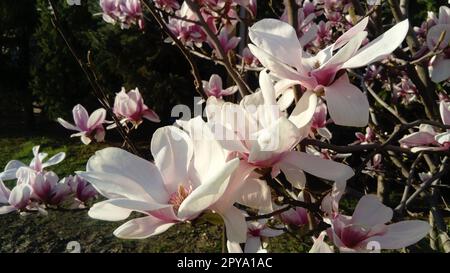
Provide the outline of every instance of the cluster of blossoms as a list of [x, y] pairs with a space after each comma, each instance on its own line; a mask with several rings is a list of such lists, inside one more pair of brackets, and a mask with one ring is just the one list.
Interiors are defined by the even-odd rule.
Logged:
[[141, 7], [140, 0], [100, 0], [100, 5], [102, 9], [103, 13], [103, 18], [106, 22], [114, 24], [119, 21], [121, 28], [128, 28], [136, 23], [141, 29], [145, 26], [144, 25], [143, 15]]
[[[44, 156], [34, 149], [35, 157], [29, 167], [17, 161], [11, 161], [0, 176], [3, 180], [17, 179], [17, 185], [11, 192], [1, 183], [0, 198], [2, 212], [42, 209], [41, 204], [52, 206], [61, 204], [67, 196], [73, 195], [78, 205], [84, 205], [98, 193], [105, 198], [88, 209], [91, 218], [108, 221], [126, 221], [113, 232], [115, 236], [125, 239], [143, 239], [160, 234], [179, 223], [193, 223], [200, 219], [220, 218], [225, 226], [228, 252], [267, 252], [267, 238], [275, 237], [292, 230], [299, 231], [316, 227], [310, 252], [371, 252], [374, 243], [381, 249], [400, 249], [417, 243], [432, 229], [426, 221], [393, 219], [394, 212], [375, 195], [361, 194], [351, 216], [343, 213], [341, 200], [348, 188], [347, 182], [361, 174], [374, 177], [385, 169], [383, 149], [398, 140], [401, 145], [395, 150], [413, 155], [417, 152], [448, 152], [450, 147], [450, 103], [444, 93], [439, 103], [440, 121], [420, 125], [419, 131], [381, 143], [387, 134], [380, 129], [366, 92], [356, 85], [353, 76], [362, 81], [361, 86], [378, 86], [392, 92], [391, 102], [397, 104], [422, 103], [419, 87], [405, 73], [391, 70], [398, 62], [391, 54], [396, 50], [406, 52], [403, 43], [411, 25], [408, 19], [398, 22], [376, 38], [367, 31], [371, 18], [354, 15], [353, 1], [321, 0], [296, 0], [297, 23], [293, 24], [291, 10], [285, 9], [279, 18], [257, 20], [256, 0], [199, 0], [195, 1], [155, 0], [148, 3], [152, 14], [165, 22], [169, 41], [183, 44], [187, 52], [223, 65], [235, 83], [228, 86], [217, 73], [202, 81], [196, 77], [196, 83], [204, 93], [205, 116], [177, 120], [176, 124], [159, 128], [152, 136], [150, 147], [152, 162], [121, 148], [106, 148], [96, 152], [88, 161], [85, 170], [61, 180], [52, 172], [42, 170], [63, 160], [64, 155], [58, 155], [43, 163]], [[80, 104], [73, 108], [74, 125], [58, 118], [59, 123], [67, 129], [77, 131], [84, 144], [105, 139], [105, 128], [137, 129], [144, 119], [159, 123], [159, 116], [147, 106], [137, 88], [128, 92], [123, 88], [116, 96], [113, 106], [108, 109], [115, 122], [106, 121], [106, 109], [98, 109], [90, 115]], [[428, 62], [430, 79], [438, 84], [449, 80], [450, 8], [440, 7], [438, 16], [430, 13], [426, 23], [414, 30], [426, 46], [413, 57], [419, 62]], [[139, 1], [100, 0], [104, 20], [110, 23], [120, 21], [123, 28], [136, 23], [141, 26], [143, 17]], [[336, 153], [341, 148], [330, 144], [337, 137], [330, 125], [366, 129], [355, 134], [356, 140], [346, 146], [348, 152]], [[258, 88], [252, 92], [243, 92], [247, 87], [244, 80], [250, 73], [258, 79]], [[309, 189], [318, 180], [327, 184], [327, 189], [319, 194]], [[352, 151], [362, 151], [376, 149], [369, 157], [353, 156]], [[363, 162], [357, 172], [348, 165], [350, 159]], [[421, 181], [431, 181], [431, 174], [424, 172], [419, 174]], [[248, 21], [251, 28], [239, 27]], [[239, 90], [240, 102], [236, 99]], [[392, 113], [397, 109], [387, 108]]]
[[[96, 140], [98, 142], [103, 142], [105, 137], [105, 129], [103, 125], [105, 123], [113, 123], [106, 128], [109, 129], [115, 128], [117, 124], [106, 120], [106, 110], [102, 108], [96, 110], [89, 116], [88, 111], [81, 105], [79, 104], [74, 107], [72, 112], [75, 125], [70, 123], [59, 117], [57, 121], [66, 129], [74, 131], [78, 131], [78, 133], [72, 134], [71, 137], [81, 137], [81, 141], [86, 145], [90, 144], [92, 140]], [[128, 124], [132, 124], [132, 128], [137, 128], [142, 123], [143, 119], [158, 123], [160, 120], [158, 115], [145, 104], [138, 88], [126, 92], [124, 87], [120, 92], [116, 94], [113, 110], [114, 115], [120, 120], [120, 125], [128, 128]]]
[[[3, 206], [0, 209], [1, 214], [9, 213], [13, 211], [46, 213], [45, 208], [48, 207], [60, 206], [64, 203], [72, 207], [83, 207], [97, 196], [97, 191], [86, 181], [77, 175], [65, 177], [61, 181], [55, 172], [44, 170], [63, 161], [65, 157], [65, 153], [61, 152], [44, 161], [49, 154], [39, 152], [39, 146], [35, 146], [32, 150], [34, 156], [29, 165], [17, 160], [9, 161], [5, 168], [4, 172], [0, 173], [0, 202]], [[16, 180], [16, 184], [11, 190], [6, 187], [3, 181]]]

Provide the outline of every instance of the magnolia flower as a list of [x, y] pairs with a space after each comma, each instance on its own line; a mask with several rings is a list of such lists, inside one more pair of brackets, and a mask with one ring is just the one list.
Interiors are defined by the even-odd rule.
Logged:
[[119, 2], [121, 0], [100, 0], [100, 7], [102, 8], [103, 14], [103, 20], [108, 23], [114, 24], [119, 17], [120, 15], [120, 7]]
[[369, 116], [369, 105], [366, 96], [355, 86], [351, 84], [346, 73], [340, 74], [340, 70], [362, 67], [385, 58], [401, 44], [406, 35], [410, 25], [407, 20], [396, 25], [376, 39], [359, 49], [367, 35], [366, 28], [368, 21], [368, 17], [366, 17], [336, 40], [336, 42], [313, 56], [304, 51], [297, 37], [296, 32], [289, 24], [273, 19], [264, 19], [254, 24], [249, 31], [249, 36], [253, 44], [249, 45], [250, 50], [267, 69], [275, 76], [282, 79], [280, 88], [285, 90], [290, 86], [297, 84], [304, 86], [308, 91], [313, 91], [318, 95], [324, 94], [330, 115], [334, 122], [339, 125], [354, 126], [361, 127], [367, 125]]
[[[444, 81], [450, 78], [450, 51], [448, 47], [450, 43], [450, 8], [445, 6], [441, 6], [439, 10], [439, 17], [436, 21], [436, 25], [432, 26], [428, 31], [427, 38], [426, 42], [429, 50], [435, 50], [437, 45], [439, 50], [440, 49], [445, 51], [440, 54], [434, 56], [430, 61], [429, 66], [430, 76], [433, 81], [437, 83]], [[445, 35], [438, 47], [439, 40], [445, 31]]]
[[403, 76], [400, 83], [397, 84], [393, 86], [393, 102], [397, 102], [400, 97], [402, 103], [407, 104], [417, 100], [418, 92], [416, 87], [413, 83], [407, 76]]
[[169, 126], [158, 129], [154, 134], [151, 143], [151, 151], [155, 160], [154, 164], [118, 148], [107, 148], [97, 152], [87, 163], [86, 171], [78, 174], [89, 182], [108, 200], [94, 204], [88, 214], [93, 218], [110, 221], [119, 221], [127, 219], [132, 211], [137, 211], [145, 215], [125, 223], [114, 231], [114, 235], [120, 238], [141, 239], [162, 233], [175, 224], [181, 222], [192, 220], [206, 210], [213, 210], [222, 216], [226, 225], [227, 237], [236, 242], [244, 242], [246, 238], [245, 234], [246, 230], [245, 217], [237, 208], [233, 207], [234, 199], [227, 204], [220, 203], [220, 198], [225, 199], [229, 198], [228, 187], [232, 179], [243, 180], [240, 172], [236, 172], [237, 178], [231, 176], [240, 163], [238, 159], [227, 161], [227, 154], [214, 139], [201, 118], [190, 121], [189, 125], [192, 131], [203, 132], [203, 137], [199, 139], [193, 139], [185, 132], [173, 126]]
[[25, 209], [28, 205], [30, 201], [31, 193], [31, 189], [29, 185], [25, 184], [19, 184], [14, 187], [11, 191], [6, 187], [0, 178], [0, 206], [0, 214], [5, 214], [13, 211]]
[[223, 85], [222, 80], [220, 76], [216, 74], [212, 74], [208, 83], [208, 81], [202, 81], [203, 85], [203, 89], [207, 95], [208, 96], [213, 96], [220, 99], [224, 96], [228, 96], [233, 94], [237, 92], [238, 91], [238, 87], [236, 86], [232, 86], [226, 89], [223, 89]]
[[413, 220], [403, 221], [387, 225], [385, 224], [392, 219], [393, 213], [392, 209], [382, 204], [375, 195], [366, 195], [361, 198], [356, 207], [352, 216], [348, 216], [337, 213], [334, 214], [328, 221], [331, 226], [327, 231], [328, 235], [340, 252], [368, 252], [372, 250], [370, 246], [376, 243], [381, 249], [399, 249], [414, 244], [423, 238], [429, 232], [430, 228], [429, 224], [425, 221]]
[[73, 108], [72, 112], [75, 125], [68, 122], [61, 118], [58, 118], [57, 121], [65, 128], [69, 130], [78, 131], [79, 133], [72, 134], [71, 137], [81, 137], [82, 142], [87, 145], [91, 143], [92, 139], [94, 139], [98, 142], [104, 142], [105, 132], [103, 125], [105, 121], [106, 115], [106, 111], [102, 108], [95, 110], [90, 116], [86, 110], [82, 105], [78, 104]]
[[180, 4], [179, 6], [178, 0], [153, 0], [153, 1], [157, 7], [167, 12], [173, 12], [176, 10], [180, 9]]
[[261, 219], [263, 220], [249, 222], [248, 225], [247, 239], [245, 243], [245, 247], [243, 252], [239, 244], [227, 240], [227, 247], [229, 253], [267, 253], [265, 246], [263, 248], [262, 239], [268, 237], [275, 237], [279, 236], [284, 233], [282, 230], [278, 230], [267, 227], [267, 219]]
[[376, 136], [372, 128], [370, 127], [366, 127], [366, 133], [364, 134], [360, 132], [355, 133], [355, 138], [356, 136], [357, 140], [351, 144], [366, 144], [373, 143], [375, 140]]
[[[44, 159], [49, 155], [46, 153], [39, 153], [40, 146], [34, 146], [32, 149], [34, 157], [30, 163], [29, 166], [30, 169], [37, 173], [43, 172], [45, 168], [58, 164], [63, 161], [66, 155], [63, 151], [53, 156], [48, 160], [44, 162]], [[20, 161], [16, 160], [10, 160], [5, 167], [4, 172], [0, 173], [0, 179], [5, 180], [11, 180], [17, 178], [16, 174], [19, 168], [28, 166], [26, 164]]]
[[[120, 92], [116, 94], [113, 110], [116, 115], [121, 119], [120, 124], [125, 124], [130, 121], [135, 127], [139, 126], [143, 119], [144, 118], [153, 122], [160, 122], [158, 115], [146, 105], [145, 105], [142, 97], [138, 89], [138, 88], [132, 90], [127, 93], [124, 87]], [[114, 123], [113, 125], [108, 127], [109, 129], [116, 126]]]
[[120, 6], [121, 16], [120, 14], [121, 27], [124, 29], [129, 28], [131, 25], [136, 24], [142, 29], [144, 28], [144, 23], [140, 0], [121, 0], [120, 2]]
[[216, 137], [226, 149], [236, 156], [247, 162], [252, 166], [270, 170], [273, 177], [277, 176], [281, 170], [295, 187], [300, 188], [304, 187], [306, 179], [303, 171], [328, 180], [338, 181], [338, 188], [342, 189], [347, 179], [353, 175], [353, 170], [348, 166], [301, 152], [292, 150], [300, 140], [308, 134], [309, 128], [308, 124], [315, 111], [316, 101], [312, 92], [306, 92], [302, 97], [291, 114], [288, 118], [280, 110], [275, 99], [275, 90], [268, 74], [264, 70], [260, 75], [260, 84], [261, 90], [251, 95], [244, 97], [239, 105], [218, 100], [212, 97], [208, 99], [206, 112], [208, 117], [208, 121], [215, 129]]
[[81, 177], [77, 175], [73, 176], [69, 176], [64, 178], [61, 182], [67, 184], [72, 192], [73, 193], [74, 193], [76, 199], [82, 203], [86, 203], [89, 199], [94, 198], [98, 194], [94, 187]]
[[128, 28], [134, 24], [138, 24], [141, 29], [143, 28], [143, 16], [140, 3], [140, 0], [100, 0], [100, 5], [102, 9], [103, 13], [103, 20], [108, 23], [114, 24], [120, 22], [122, 30]]
[[220, 43], [220, 45], [226, 54], [236, 48], [239, 43], [241, 39], [240, 37], [232, 37], [230, 38], [228, 33], [226, 29], [224, 27], [219, 33], [217, 37]]
[[259, 65], [259, 61], [257, 59], [251, 52], [248, 48], [247, 46], [242, 52], [242, 60], [243, 64], [244, 64], [250, 67], [256, 67]]
[[[421, 124], [419, 127], [419, 131], [405, 136], [398, 141], [403, 147], [410, 148], [412, 147], [411, 152], [417, 152], [425, 150], [444, 151], [450, 149], [450, 129], [442, 133], [437, 133], [431, 125]], [[442, 122], [446, 125], [450, 125], [450, 102], [442, 100], [439, 107], [440, 109], [440, 114]], [[428, 145], [433, 145], [431, 147]]]
[[[167, 26], [176, 37], [185, 45], [190, 47], [194, 46], [201, 47], [206, 40], [206, 35], [200, 26], [191, 22], [174, 18], [170, 18]], [[183, 2], [181, 8], [174, 13], [180, 18], [185, 18], [191, 20], [197, 20], [195, 13], [190, 9], [186, 2]], [[165, 42], [174, 42], [169, 37]]]
[[32, 190], [31, 198], [49, 205], [58, 205], [70, 194], [70, 189], [68, 185], [59, 180], [58, 176], [52, 171], [46, 172], [42, 172], [38, 173], [28, 167], [21, 167], [17, 172], [17, 178], [18, 176], [17, 184], [26, 184], [30, 186]]

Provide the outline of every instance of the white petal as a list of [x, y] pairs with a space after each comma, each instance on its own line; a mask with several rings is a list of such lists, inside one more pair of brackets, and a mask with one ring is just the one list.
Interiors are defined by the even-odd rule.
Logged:
[[364, 195], [359, 201], [356, 207], [352, 216], [352, 222], [356, 224], [360, 224], [368, 227], [372, 227], [376, 225], [388, 223], [392, 219], [393, 213], [392, 209], [386, 206], [380, 202], [378, 198], [374, 195]]
[[125, 223], [119, 227], [114, 231], [114, 235], [119, 238], [124, 239], [143, 239], [160, 234], [164, 232], [176, 223], [166, 222], [161, 220], [155, 217], [151, 216], [147, 216], [145, 217], [139, 218], [131, 220]]
[[400, 46], [405, 38], [409, 28], [409, 23], [408, 19], [407, 19], [397, 24], [377, 38], [359, 50], [351, 59], [344, 63], [343, 68], [355, 68], [365, 66], [377, 61], [381, 60], [387, 56]]
[[200, 212], [206, 209], [216, 202], [223, 194], [228, 186], [231, 175], [238, 166], [239, 164], [239, 159], [235, 158], [225, 164], [225, 166], [217, 170], [215, 174], [205, 181], [188, 196], [182, 203], [179, 208], [178, 217], [183, 218], [187, 218]]
[[[87, 172], [95, 172], [99, 174], [102, 173], [111, 178], [120, 189], [116, 192], [110, 190], [108, 181], [101, 181], [95, 178], [103, 179], [97, 175], [93, 178], [96, 180], [96, 187], [102, 187], [103, 193], [108, 192], [113, 194], [113, 198], [120, 194], [124, 190], [129, 188], [124, 181], [120, 181], [119, 177], [123, 177], [127, 181], [133, 181], [129, 183], [136, 185], [129, 187], [134, 187], [131, 194], [134, 195], [144, 196], [145, 195], [150, 196], [159, 203], [165, 203], [168, 199], [168, 194], [165, 188], [163, 180], [159, 171], [155, 165], [122, 149], [116, 148], [106, 148], [96, 152], [96, 154], [90, 158], [87, 164]], [[117, 179], [113, 177], [117, 175]]]
[[228, 240], [238, 243], [242, 243], [246, 242], [247, 236], [247, 226], [244, 214], [240, 210], [235, 207], [231, 207], [230, 209], [225, 212], [221, 214], [225, 223], [226, 233]]
[[317, 104], [317, 97], [315, 93], [310, 91], [305, 92], [296, 105], [289, 118], [289, 120], [295, 124], [298, 128], [302, 128], [310, 123], [314, 114]]
[[404, 221], [388, 225], [388, 230], [384, 235], [374, 236], [368, 239], [367, 244], [371, 241], [378, 242], [382, 249], [398, 249], [409, 246], [416, 243], [420, 240], [425, 237], [430, 230], [430, 226], [426, 221], [413, 220], [409, 221]]
[[181, 130], [173, 126], [167, 126], [158, 129], [154, 134], [151, 141], [151, 151], [155, 161], [155, 164], [160, 171], [164, 179], [164, 182], [167, 188], [170, 193], [176, 192], [179, 184], [181, 184], [187, 187], [188, 173], [188, 169], [192, 158], [193, 152], [191, 140], [187, 134]]
[[363, 93], [355, 86], [350, 83], [347, 74], [344, 74], [330, 86], [325, 87], [325, 96], [327, 103], [328, 110], [333, 121], [338, 125], [348, 126], [363, 127], [367, 125], [369, 118], [369, 104], [366, 95]]
[[276, 19], [263, 19], [254, 24], [249, 30], [249, 36], [252, 42], [258, 47], [273, 56], [275, 56], [282, 62], [293, 67], [297, 67], [301, 62], [300, 58], [301, 56], [301, 46], [295, 30], [291, 25]]
[[53, 156], [48, 160], [44, 163], [42, 164], [42, 168], [44, 168], [58, 164], [64, 160], [66, 156], [65, 152], [61, 152]]

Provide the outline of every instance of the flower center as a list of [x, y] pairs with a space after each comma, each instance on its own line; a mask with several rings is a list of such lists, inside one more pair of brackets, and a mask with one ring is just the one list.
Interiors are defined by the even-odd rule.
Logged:
[[177, 191], [171, 194], [169, 200], [169, 204], [173, 205], [173, 209], [176, 215], [178, 213], [179, 207], [180, 207], [182, 203], [192, 191], [192, 186], [190, 186], [187, 188], [180, 184], [178, 187]]

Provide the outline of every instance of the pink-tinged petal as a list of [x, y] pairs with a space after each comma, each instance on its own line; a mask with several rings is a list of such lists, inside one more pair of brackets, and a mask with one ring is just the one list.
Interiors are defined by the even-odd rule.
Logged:
[[450, 102], [441, 101], [440, 104], [439, 108], [440, 112], [441, 119], [444, 124], [449, 125], [450, 125]]
[[222, 90], [223, 85], [222, 80], [220, 76], [216, 74], [212, 74], [210, 78], [208, 84], [209, 90], [215, 89]]
[[147, 110], [143, 112], [143, 117], [152, 122], [158, 123], [161, 122], [160, 118], [155, 111], [151, 110], [152, 109], [147, 109]]
[[188, 135], [183, 131], [173, 126], [167, 126], [158, 129], [153, 135], [151, 142], [151, 151], [154, 158], [156, 167], [159, 169], [163, 178], [165, 186], [169, 193], [176, 192], [178, 187], [180, 184], [186, 187], [189, 187], [188, 183], [188, 170], [193, 154], [193, 150], [192, 143]]
[[132, 211], [131, 209], [128, 209], [116, 206], [110, 203], [112, 201], [117, 199], [110, 199], [112, 200], [107, 200], [94, 204], [89, 210], [88, 215], [92, 218], [100, 220], [109, 221], [120, 221], [124, 220], [128, 218]]
[[331, 117], [336, 124], [346, 126], [363, 127], [368, 124], [369, 116], [369, 104], [366, 95], [361, 92], [357, 87], [351, 84], [346, 73], [329, 86], [325, 87], [325, 97], [327, 102], [327, 106]]
[[290, 152], [284, 157], [283, 162], [285, 162], [317, 177], [333, 181], [345, 181], [354, 175], [354, 171], [348, 166], [341, 163], [335, 162], [331, 160], [328, 160], [302, 152], [293, 151]]
[[145, 217], [137, 218], [129, 221], [125, 223], [119, 227], [114, 231], [114, 235], [119, 238], [124, 239], [143, 239], [160, 234], [164, 232], [176, 223], [170, 222], [166, 222], [152, 216], [147, 216]]
[[435, 141], [434, 136], [435, 138], [435, 134], [431, 134], [427, 132], [420, 131], [407, 135], [398, 141], [400, 142], [399, 143], [408, 147], [427, 145], [434, 143]]
[[256, 167], [247, 163], [246, 161], [241, 161], [238, 167], [235, 171], [230, 178], [229, 184], [226, 190], [219, 200], [210, 208], [220, 213], [223, 213], [233, 206], [234, 203], [240, 201], [243, 194], [247, 191], [242, 187], [245, 187], [249, 181], [251, 175], [253, 171]]
[[359, 50], [351, 59], [344, 63], [342, 68], [353, 68], [362, 67], [372, 63], [383, 59], [393, 52], [397, 48], [401, 45], [406, 36], [409, 29], [409, 23], [408, 19], [407, 19], [397, 24], [377, 38]]
[[262, 249], [260, 237], [257, 237], [249, 236], [247, 240], [246, 241], [244, 249], [244, 253], [257, 253]]
[[269, 70], [274, 75], [280, 78], [289, 79], [289, 80], [307, 82], [311, 81], [310, 79], [301, 76], [297, 71], [285, 64], [280, 61], [273, 56], [264, 51], [257, 47], [249, 43], [249, 48], [253, 55], [260, 61], [263, 66]]
[[256, 209], [262, 213], [269, 213], [273, 210], [272, 203], [271, 189], [264, 180], [262, 180], [255, 178], [247, 179], [244, 184], [240, 191], [241, 193], [239, 198], [236, 202], [248, 207]]
[[83, 131], [88, 131], [88, 122], [89, 116], [87, 111], [86, 110], [82, 105], [79, 104], [75, 106], [72, 111], [75, 124], [75, 125]]
[[442, 5], [439, 9], [439, 19], [438, 23], [441, 24], [445, 24], [450, 25], [450, 8], [446, 6]]
[[26, 184], [19, 184], [21, 185], [16, 185], [12, 190], [9, 197], [9, 204], [13, 206], [18, 209], [22, 209], [26, 207], [28, 205], [31, 195], [32, 191], [30, 186]]
[[[158, 192], [153, 192], [151, 196], [140, 184], [126, 176], [119, 174], [115, 173], [97, 172], [90, 171], [86, 172], [81, 172], [77, 174], [87, 180], [88, 180], [99, 193], [107, 198], [113, 198], [111, 199], [121, 198], [125, 198], [147, 202], [157, 204], [162, 204], [168, 201], [168, 197], [161, 202], [155, 201], [153, 196], [162, 194]], [[149, 184], [155, 179], [149, 176]], [[167, 195], [165, 189], [161, 189], [165, 192], [163, 194]]]
[[124, 220], [129, 217], [132, 211], [136, 211], [144, 213], [147, 211], [151, 211], [160, 209], [170, 207], [170, 205], [151, 204], [146, 202], [121, 198], [122, 199], [113, 199], [107, 200], [94, 204], [90, 209], [88, 213], [91, 218], [108, 221], [119, 221]]
[[301, 129], [310, 123], [314, 115], [317, 104], [317, 96], [314, 92], [309, 91], [305, 92], [296, 105], [289, 118], [290, 121], [296, 125], [296, 127]]
[[357, 24], [348, 30], [336, 40], [336, 41], [333, 45], [333, 50], [335, 50], [343, 46], [356, 35], [361, 32], [365, 30], [369, 21], [369, 17], [366, 17], [363, 19]]
[[426, 236], [429, 231], [431, 227], [428, 223], [424, 221], [414, 220], [404, 221], [392, 224], [387, 226], [387, 230], [385, 234], [377, 236], [374, 236], [366, 240], [366, 244], [371, 241], [379, 243], [382, 249], [397, 249], [409, 246], [416, 243]]
[[355, 209], [352, 218], [352, 223], [357, 224], [363, 225], [368, 227], [372, 227], [379, 224], [384, 224], [388, 222], [392, 219], [393, 213], [392, 209], [382, 204], [379, 200], [375, 195], [364, 195], [359, 201]]
[[87, 125], [90, 130], [91, 130], [99, 126], [103, 123], [104, 123], [106, 116], [106, 110], [102, 108], [100, 109], [98, 109], [92, 113], [88, 120]]
[[262, 111], [265, 115], [265, 120], [267, 124], [270, 124], [276, 120], [279, 116], [279, 110], [277, 106], [276, 108], [277, 102], [276, 104], [275, 90], [272, 82], [266, 70], [260, 72], [259, 78], [259, 82], [261, 90], [262, 95], [264, 100], [265, 109]]
[[351, 58], [355, 54], [362, 43], [366, 38], [367, 36], [367, 31], [363, 31], [358, 33], [353, 37], [349, 40], [349, 42], [334, 55], [324, 63], [323, 63], [319, 69], [319, 70], [334, 66], [336, 67], [339, 66]]
[[48, 160], [44, 163], [42, 164], [42, 168], [45, 168], [51, 166], [56, 165], [63, 161], [64, 160], [66, 156], [65, 152], [60, 152], [53, 156]]
[[227, 247], [228, 253], [243, 253], [243, 251], [239, 243], [229, 241], [228, 239], [227, 241]]
[[433, 26], [428, 30], [427, 37], [427, 45], [430, 50], [433, 50], [436, 46], [443, 32], [444, 33], [445, 31], [445, 35], [442, 41], [439, 46], [439, 49], [443, 49], [447, 47], [450, 42], [450, 23], [449, 25], [443, 24], [439, 24], [434, 26]]
[[185, 128], [188, 132], [193, 144], [193, 149], [195, 152], [193, 159], [194, 168], [200, 175], [201, 182], [211, 181], [213, 177], [217, 177], [220, 169], [225, 169], [226, 162], [228, 154], [219, 143], [207, 123], [202, 120], [201, 116], [192, 119], [187, 123]]
[[58, 117], [57, 122], [65, 128], [69, 130], [78, 131], [82, 130], [76, 126], [75, 126], [61, 118], [59, 118]]
[[[122, 149], [110, 147], [96, 152], [89, 160], [86, 167], [87, 172], [81, 174], [81, 176], [92, 183], [97, 189], [102, 188], [102, 194], [109, 198], [117, 198], [125, 194], [138, 197], [131, 199], [142, 200], [148, 198], [162, 204], [168, 201], [169, 196], [164, 186], [164, 182], [160, 172], [155, 165]], [[96, 182], [90, 181], [90, 179]]]
[[13, 206], [3, 206], [1, 207], [0, 208], [0, 215], [9, 213], [17, 210], [18, 209]]
[[[249, 30], [249, 36], [252, 42], [259, 48], [269, 54], [276, 57], [279, 60], [285, 64], [297, 68], [301, 66], [301, 46], [294, 28], [287, 23], [274, 19], [263, 19], [253, 25]], [[252, 51], [252, 53], [256, 56]]]
[[450, 64], [450, 59], [446, 59], [442, 56], [434, 56], [431, 62], [431, 66], [429, 66], [430, 75], [433, 82], [438, 83], [446, 80], [450, 78], [450, 68], [449, 70]]
[[23, 162], [16, 160], [11, 160], [13, 161], [9, 161], [5, 167], [4, 172], [0, 173], [0, 179], [5, 181], [15, 179], [17, 170], [21, 167], [26, 167], [26, 163], [25, 165]]
[[312, 24], [310, 28], [303, 34], [299, 40], [300, 43], [302, 47], [304, 47], [316, 39], [318, 31], [318, 28], [316, 24]]
[[223, 96], [227, 96], [235, 94], [239, 89], [237, 86], [232, 86], [222, 91], [221, 95]]
[[220, 213], [225, 223], [226, 233], [228, 240], [238, 243], [242, 243], [246, 242], [247, 236], [247, 226], [244, 214], [240, 210], [233, 206], [226, 211], [221, 213]]
[[210, 176], [207, 180], [202, 181], [202, 184], [193, 191], [182, 203], [179, 208], [178, 213], [178, 217], [183, 218], [188, 218], [191, 216], [201, 212], [209, 207], [217, 201], [223, 195], [227, 188], [230, 180], [230, 176], [239, 165], [239, 159], [235, 158], [219, 168], [217, 170], [214, 175]]
[[313, 238], [314, 242], [314, 243], [309, 252], [310, 253], [334, 253], [334, 252], [331, 246], [330, 246], [325, 242], [324, 241], [325, 235], [326, 237], [326, 233], [324, 230], [323, 233], [322, 231], [318, 237], [319, 238]]

